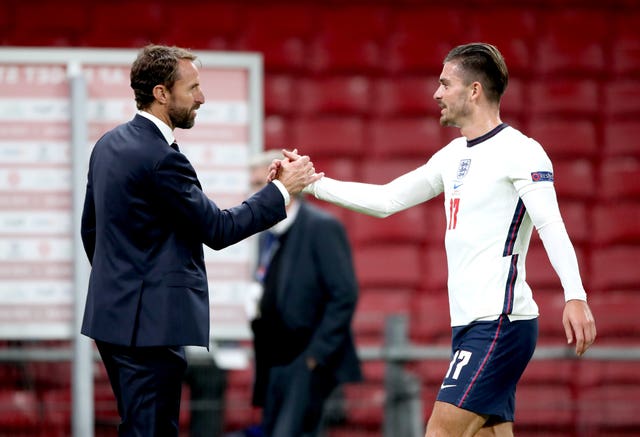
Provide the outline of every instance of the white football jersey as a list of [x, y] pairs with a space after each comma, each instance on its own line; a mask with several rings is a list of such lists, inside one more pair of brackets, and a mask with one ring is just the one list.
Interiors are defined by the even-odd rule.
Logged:
[[562, 238], [558, 238], [557, 246], [569, 263], [555, 262], [562, 275], [566, 298], [586, 298], [580, 279], [574, 251], [564, 229], [553, 189], [553, 173], [551, 161], [539, 143], [506, 124], [502, 124], [485, 135], [470, 141], [463, 137], [455, 139], [432, 156], [426, 164], [384, 185], [377, 185], [338, 181], [325, 177], [304, 190], [321, 199], [367, 214], [384, 217], [435, 197], [444, 192], [444, 207], [446, 218], [445, 243], [448, 267], [448, 291], [452, 326], [462, 326], [478, 320], [495, 320], [502, 314], [508, 314], [511, 319], [529, 319], [538, 316], [538, 309], [526, 280], [525, 259], [534, 225], [522, 199], [525, 195], [529, 205], [536, 207], [536, 224], [539, 229], [551, 223], [558, 224]]

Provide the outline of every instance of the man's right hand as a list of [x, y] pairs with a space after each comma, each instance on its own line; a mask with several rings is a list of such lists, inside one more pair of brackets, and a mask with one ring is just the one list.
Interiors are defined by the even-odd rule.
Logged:
[[324, 176], [324, 173], [316, 173], [313, 164], [308, 156], [300, 156], [294, 151], [293, 153], [289, 152], [289, 156], [285, 155], [286, 157], [278, 163], [271, 164], [276, 167], [274, 176], [268, 179], [278, 179], [285, 187], [289, 193], [293, 195], [299, 193], [308, 185], [318, 180]]

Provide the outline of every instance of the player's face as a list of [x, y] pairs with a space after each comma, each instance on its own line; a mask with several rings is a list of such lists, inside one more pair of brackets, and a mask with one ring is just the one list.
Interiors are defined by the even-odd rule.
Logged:
[[471, 114], [471, 109], [469, 101], [472, 91], [471, 85], [465, 83], [461, 70], [457, 63], [452, 62], [448, 62], [444, 64], [442, 72], [439, 79], [440, 84], [435, 92], [433, 96], [441, 109], [440, 118], [440, 122], [442, 126], [449, 126], [462, 127]]
[[170, 91], [170, 97], [167, 110], [170, 122], [174, 128], [188, 129], [193, 127], [198, 108], [204, 103], [204, 95], [200, 88], [198, 69], [190, 60], [179, 60], [179, 77]]

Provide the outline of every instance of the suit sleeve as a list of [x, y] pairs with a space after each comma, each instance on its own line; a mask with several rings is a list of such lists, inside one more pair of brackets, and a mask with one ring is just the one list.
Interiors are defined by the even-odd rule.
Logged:
[[351, 322], [357, 304], [358, 290], [350, 246], [344, 229], [339, 221], [332, 219], [324, 219], [320, 228], [315, 232], [314, 251], [315, 260], [323, 286], [328, 294], [324, 314], [306, 352], [308, 356], [314, 357], [319, 365], [326, 365], [331, 362], [333, 356], [345, 342], [350, 334]]
[[89, 174], [81, 220], [81, 237], [85, 251], [90, 263], [92, 263], [95, 248], [96, 232], [96, 222], [95, 209], [91, 179], [91, 174]]
[[266, 229], [286, 217], [283, 197], [276, 186], [271, 183], [239, 205], [228, 209], [221, 209], [205, 195], [197, 178], [195, 171], [185, 156], [179, 153], [170, 153], [158, 163], [155, 172], [155, 187], [157, 188], [158, 200], [170, 218], [185, 232], [189, 232], [209, 247], [218, 250], [236, 243], [255, 233]]

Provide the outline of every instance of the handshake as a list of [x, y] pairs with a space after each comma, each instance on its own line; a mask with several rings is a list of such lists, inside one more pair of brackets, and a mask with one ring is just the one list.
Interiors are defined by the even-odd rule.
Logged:
[[302, 156], [297, 153], [297, 149], [290, 151], [283, 149], [283, 159], [274, 159], [269, 167], [267, 182], [270, 182], [276, 179], [280, 181], [291, 195], [299, 194], [306, 186], [315, 182], [323, 177], [325, 173], [316, 173], [313, 164], [310, 160], [309, 156]]

